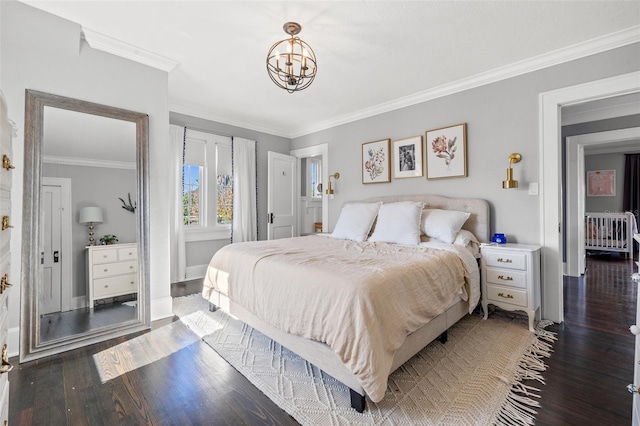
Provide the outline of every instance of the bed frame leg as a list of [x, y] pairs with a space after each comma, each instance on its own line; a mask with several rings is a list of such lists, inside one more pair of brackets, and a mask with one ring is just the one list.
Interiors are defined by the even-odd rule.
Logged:
[[352, 389], [349, 389], [350, 391], [351, 406], [358, 412], [361, 413], [364, 411], [366, 404], [365, 400], [365, 396], [360, 394]]
[[208, 307], [208, 308], [210, 312], [214, 312], [219, 308], [216, 305], [211, 302], [209, 302]]
[[445, 330], [438, 338], [441, 343], [444, 344], [448, 341], [448, 330]]

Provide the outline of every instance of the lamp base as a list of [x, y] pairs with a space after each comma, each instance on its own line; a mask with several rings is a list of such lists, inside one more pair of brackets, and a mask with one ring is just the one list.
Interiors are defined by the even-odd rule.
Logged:
[[514, 180], [506, 180], [502, 182], [502, 185], [503, 189], [509, 189], [518, 188], [518, 181]]

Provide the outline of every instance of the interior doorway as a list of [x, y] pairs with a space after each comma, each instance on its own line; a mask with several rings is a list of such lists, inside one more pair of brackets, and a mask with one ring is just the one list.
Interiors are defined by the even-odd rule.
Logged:
[[[325, 187], [328, 181], [329, 171], [329, 154], [328, 145], [327, 143], [290, 151], [290, 154], [297, 158], [298, 166], [298, 175], [297, 179], [298, 185], [296, 192], [302, 208], [298, 209], [299, 215], [298, 219], [300, 234], [312, 233], [316, 231], [314, 224], [318, 222], [315, 209], [319, 209], [321, 212], [320, 218], [321, 228], [323, 232], [328, 232], [329, 221], [328, 218], [328, 208], [329, 196], [326, 194]], [[321, 184], [319, 189], [316, 184], [316, 193], [321, 197], [316, 197], [308, 198], [308, 191], [305, 191], [305, 199], [302, 201], [302, 181], [307, 182], [307, 172], [310, 167], [302, 167], [304, 161], [309, 164], [313, 159], [320, 167]], [[309, 218], [303, 218], [303, 213], [307, 213], [314, 218], [312, 222]], [[309, 210], [305, 210], [307, 205], [309, 205]], [[310, 188], [310, 181], [306, 188]]]

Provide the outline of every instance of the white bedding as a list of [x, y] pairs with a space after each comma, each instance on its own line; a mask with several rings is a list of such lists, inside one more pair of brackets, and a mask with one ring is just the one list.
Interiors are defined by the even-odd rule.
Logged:
[[319, 236], [307, 236], [287, 239], [231, 244], [218, 251], [210, 262], [202, 295], [209, 300], [215, 290], [227, 296], [262, 320], [283, 331], [328, 344], [354, 375], [372, 400], [377, 402], [383, 398], [394, 354], [408, 335], [444, 311], [456, 296], [469, 301], [470, 311], [477, 305], [479, 298], [479, 275], [476, 259], [463, 247], [434, 242], [414, 246], [341, 240]]

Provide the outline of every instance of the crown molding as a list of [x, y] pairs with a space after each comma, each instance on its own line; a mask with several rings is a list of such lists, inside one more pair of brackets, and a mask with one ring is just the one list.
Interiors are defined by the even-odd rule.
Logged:
[[218, 122], [225, 125], [234, 126], [246, 129], [291, 139], [291, 132], [287, 129], [268, 126], [259, 124], [236, 118], [231, 118], [227, 116], [222, 116], [206, 109], [205, 108], [190, 106], [173, 102], [170, 102], [168, 111], [186, 115], [197, 118]]
[[292, 130], [290, 138], [295, 138], [359, 120], [450, 95], [535, 71], [628, 45], [640, 42], [640, 26], [635, 26], [623, 30], [520, 61], [466, 78], [449, 83], [361, 110], [352, 114], [348, 114], [307, 127]]
[[131, 60], [163, 71], [169, 72], [175, 68], [179, 63], [179, 61], [172, 59], [141, 48], [105, 35], [82, 26], [82, 36], [92, 48]]
[[136, 170], [136, 164], [128, 162], [112, 161], [82, 158], [53, 156], [45, 155], [42, 160], [45, 163], [67, 165], [77, 166], [96, 167], [120, 169], [125, 169]]

